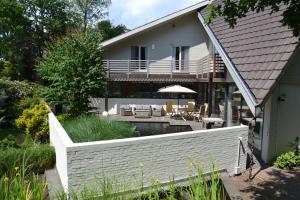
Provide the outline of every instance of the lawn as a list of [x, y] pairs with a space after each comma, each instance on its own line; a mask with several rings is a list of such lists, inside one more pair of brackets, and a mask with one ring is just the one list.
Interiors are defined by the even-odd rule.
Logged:
[[63, 126], [73, 142], [76, 143], [86, 142], [99, 141], [105, 140], [120, 139], [134, 137], [135, 132], [133, 127], [127, 122], [122, 122], [114, 121], [109, 119], [96, 116], [79, 116], [79, 117], [67, 119], [61, 122]]

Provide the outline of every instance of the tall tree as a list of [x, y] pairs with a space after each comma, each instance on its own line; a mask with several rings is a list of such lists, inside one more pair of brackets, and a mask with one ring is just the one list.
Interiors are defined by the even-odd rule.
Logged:
[[287, 7], [283, 13], [283, 17], [282, 21], [283, 25], [287, 25], [292, 29], [295, 36], [300, 36], [300, 0], [237, 0], [222, 0], [223, 4], [219, 5], [211, 4], [209, 6], [210, 13], [206, 19], [209, 24], [216, 16], [224, 16], [225, 21], [228, 22], [231, 27], [235, 26], [238, 18], [244, 18], [249, 11], [254, 11], [258, 12], [263, 11], [266, 7], [270, 7], [273, 13], [279, 11], [280, 5], [286, 5]]
[[44, 55], [42, 60], [37, 69], [42, 78], [49, 84], [45, 92], [47, 100], [53, 105], [63, 105], [69, 108], [72, 115], [81, 115], [88, 111], [89, 107], [89, 97], [96, 93], [98, 94], [104, 92], [106, 81], [106, 74], [101, 65], [102, 51], [98, 44], [101, 42], [101, 37], [98, 32], [88, 29], [86, 32], [74, 33], [58, 41], [54, 44], [49, 46], [47, 53]]
[[65, 35], [68, 29], [76, 27], [77, 20], [76, 16], [72, 10], [72, 8], [69, 2], [64, 0], [20, 0], [24, 5], [26, 9], [26, 16], [31, 22], [32, 34], [34, 41], [36, 50], [39, 57], [42, 57], [43, 53], [43, 49], [47, 42], [51, 41], [54, 37]]
[[112, 38], [122, 34], [128, 31], [128, 30], [125, 25], [119, 25], [115, 26], [108, 20], [103, 20], [97, 24], [97, 28], [101, 34], [102, 36], [103, 41], [105, 41]]
[[76, 10], [79, 14], [81, 16], [82, 26], [83, 31], [87, 31], [86, 30], [88, 26], [93, 26], [102, 18], [106, 15], [107, 15], [107, 11], [106, 10], [111, 3], [111, 0], [73, 0]]
[[71, 5], [68, 1], [62, 0], [0, 0], [0, 58], [11, 62], [13, 66], [20, 69], [22, 75], [25, 79], [34, 80], [35, 78], [35, 73], [34, 66], [39, 58], [42, 56], [46, 43], [50, 42], [54, 37], [65, 35], [68, 29], [71, 28], [76, 27], [78, 16], [72, 9]]
[[23, 57], [22, 53], [26, 47], [24, 44], [24, 38], [29, 34], [30, 26], [30, 20], [24, 16], [25, 14], [25, 9], [24, 5], [20, 3], [15, 0], [1, 0], [0, 3], [0, 59], [10, 61], [13, 65], [20, 66], [22, 61]]

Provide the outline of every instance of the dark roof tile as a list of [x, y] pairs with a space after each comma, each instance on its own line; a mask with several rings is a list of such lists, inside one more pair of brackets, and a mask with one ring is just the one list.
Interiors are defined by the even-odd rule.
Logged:
[[[267, 8], [262, 12], [249, 12], [246, 17], [237, 20], [237, 24], [232, 30], [222, 17], [218, 17], [209, 25], [230, 59], [256, 99], [257, 103], [260, 104], [266, 97], [282, 73], [288, 61], [295, 50], [299, 41], [298, 38], [294, 37], [292, 31], [287, 26], [283, 26], [281, 22], [283, 12], [286, 8], [286, 6], [280, 6], [279, 11], [272, 14], [270, 14], [271, 9]], [[206, 16], [208, 12], [207, 7], [206, 7], [199, 12], [204, 16]], [[221, 4], [221, 0], [217, 0], [213, 3]]]

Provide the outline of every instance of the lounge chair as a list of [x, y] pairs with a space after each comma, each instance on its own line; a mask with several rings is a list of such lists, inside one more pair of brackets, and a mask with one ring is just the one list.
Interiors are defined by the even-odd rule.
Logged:
[[132, 116], [133, 115], [132, 108], [128, 105], [122, 105], [121, 104], [120, 109], [121, 116]]
[[193, 118], [193, 116], [195, 109], [195, 102], [188, 102], [188, 105], [186, 111], [186, 117], [191, 118]]
[[194, 116], [193, 114], [194, 120], [198, 120], [199, 122], [202, 121], [202, 118], [208, 115], [206, 115], [207, 106], [203, 105], [201, 105], [198, 113], [195, 113]]
[[135, 108], [135, 117], [138, 118], [147, 118], [151, 117], [151, 106], [147, 105], [137, 105]]
[[151, 106], [152, 110], [152, 116], [160, 117], [163, 116], [163, 106], [155, 105], [156, 106]]
[[166, 104], [166, 111], [168, 115], [169, 113], [171, 117], [175, 116], [175, 114], [176, 114], [174, 109], [173, 106], [173, 101], [167, 101]]

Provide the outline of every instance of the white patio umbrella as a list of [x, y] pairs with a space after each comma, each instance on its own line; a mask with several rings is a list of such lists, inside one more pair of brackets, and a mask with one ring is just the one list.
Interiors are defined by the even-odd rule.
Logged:
[[171, 85], [173, 86], [168, 86], [160, 89], [159, 88], [158, 93], [174, 93], [178, 94], [178, 109], [179, 107], [179, 94], [188, 93], [192, 94], [193, 93], [198, 93], [188, 88], [178, 85]]

